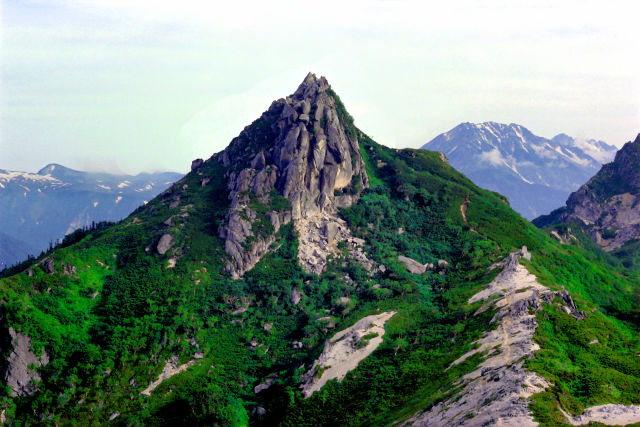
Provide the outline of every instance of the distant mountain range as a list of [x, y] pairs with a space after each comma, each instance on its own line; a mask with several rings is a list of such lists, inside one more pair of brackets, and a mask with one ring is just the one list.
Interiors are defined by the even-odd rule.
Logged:
[[93, 222], [118, 220], [126, 216], [136, 208], [151, 199], [183, 175], [173, 172], [151, 173], [142, 173], [134, 176], [76, 171], [57, 164], [50, 164], [36, 173], [0, 170], [0, 254], [0, 270], [26, 258], [28, 254], [36, 255], [50, 244], [78, 228], [89, 225]]
[[546, 214], [564, 204], [569, 194], [593, 176], [603, 164], [612, 161], [618, 148], [601, 141], [576, 139], [562, 133], [550, 139], [537, 136], [521, 125], [486, 122], [480, 124], [462, 123], [449, 131], [438, 136], [426, 144], [421, 148], [441, 152], [447, 156], [452, 166], [462, 172], [479, 185], [507, 196], [512, 207], [527, 219], [532, 219], [542, 214]]

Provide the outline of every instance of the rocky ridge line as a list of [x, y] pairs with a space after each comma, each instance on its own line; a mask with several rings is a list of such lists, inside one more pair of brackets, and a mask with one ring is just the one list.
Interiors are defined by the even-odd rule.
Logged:
[[484, 337], [477, 341], [478, 346], [452, 363], [458, 364], [477, 353], [488, 352], [487, 358], [472, 372], [464, 376], [454, 386], [462, 388], [455, 396], [442, 402], [425, 412], [419, 413], [407, 421], [405, 425], [440, 427], [456, 425], [498, 425], [537, 426], [528, 408], [530, 396], [545, 390], [549, 385], [545, 379], [533, 372], [527, 371], [524, 367], [525, 360], [532, 357], [539, 347], [532, 339], [538, 325], [535, 317], [542, 303], [551, 303], [557, 295], [561, 300], [563, 309], [578, 320], [584, 318], [584, 313], [577, 309], [570, 295], [566, 292], [553, 292], [539, 283], [536, 278], [519, 262], [519, 258], [531, 259], [531, 255], [524, 246], [520, 251], [512, 253], [508, 258], [492, 267], [503, 269], [489, 285], [470, 299], [469, 303], [487, 301], [478, 311], [483, 312], [494, 305], [499, 309], [490, 323], [499, 322], [498, 327], [486, 333]]

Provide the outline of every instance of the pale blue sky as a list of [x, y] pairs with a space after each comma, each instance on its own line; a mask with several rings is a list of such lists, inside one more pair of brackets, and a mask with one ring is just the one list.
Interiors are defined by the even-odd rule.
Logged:
[[393, 1], [249, 2], [102, 0], [1, 1], [2, 30], [0, 44], [0, 168], [34, 171], [52, 161], [80, 169], [137, 172], [144, 170], [187, 170], [193, 157], [205, 157], [224, 148], [237, 133], [266, 109], [272, 100], [292, 93], [309, 70], [326, 76], [355, 118], [357, 125], [379, 142], [393, 147], [417, 147], [461, 122], [495, 121], [520, 124], [546, 138], [562, 132], [581, 138], [598, 138], [619, 146], [640, 132], [640, 39], [635, 2], [550, 1], [546, 2], [512, 1], [457, 2]]

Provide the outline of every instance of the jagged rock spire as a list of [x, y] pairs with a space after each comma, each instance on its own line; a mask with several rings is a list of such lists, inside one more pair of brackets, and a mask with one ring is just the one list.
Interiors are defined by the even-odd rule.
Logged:
[[[261, 117], [241, 132], [218, 158], [229, 170], [229, 183], [231, 205], [226, 221], [220, 229], [221, 237], [225, 238], [225, 249], [231, 259], [227, 265], [227, 271], [237, 278], [253, 266], [267, 251], [281, 225], [294, 220], [297, 227], [306, 220], [321, 217], [319, 225], [335, 238], [349, 234], [337, 223], [336, 208], [349, 205], [358, 198], [361, 191], [369, 185], [355, 132], [342, 106], [338, 107], [340, 101], [330, 88], [326, 79], [310, 72], [294, 93], [286, 98], [275, 101]], [[275, 208], [274, 194], [282, 196], [292, 205], [290, 209]], [[310, 259], [310, 271], [319, 272], [324, 266], [322, 260]], [[266, 206], [266, 214], [257, 214], [256, 205]]]

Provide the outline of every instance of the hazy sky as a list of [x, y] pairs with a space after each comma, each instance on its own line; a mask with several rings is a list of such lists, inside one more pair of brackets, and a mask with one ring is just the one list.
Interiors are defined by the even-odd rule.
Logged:
[[220, 150], [275, 99], [291, 94], [309, 70], [326, 76], [345, 103], [360, 128], [382, 144], [397, 147], [417, 147], [462, 122], [494, 121], [520, 124], [546, 138], [562, 132], [581, 138], [598, 138], [619, 146], [640, 133], [640, 32], [637, 23], [639, 9], [633, 1], [403, 1], [235, 1], [39, 0], [35, 1], [1, 0], [2, 29], [0, 43], [0, 169], [35, 171], [51, 161], [79, 169], [136, 172], [147, 170], [188, 170], [192, 158], [207, 157]]

